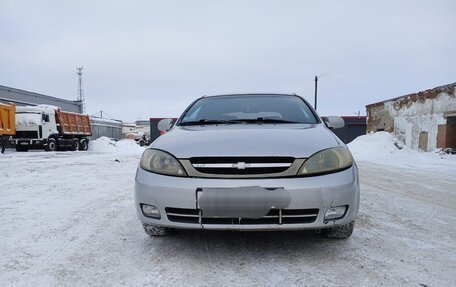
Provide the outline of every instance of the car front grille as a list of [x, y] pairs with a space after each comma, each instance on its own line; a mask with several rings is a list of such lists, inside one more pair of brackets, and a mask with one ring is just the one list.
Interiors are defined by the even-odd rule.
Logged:
[[14, 140], [15, 139], [22, 139], [20, 138], [29, 139], [34, 139], [38, 138], [38, 132], [36, 131], [16, 131], [16, 134], [12, 136]]
[[169, 221], [180, 223], [215, 225], [244, 225], [281, 224], [299, 224], [314, 223], [318, 216], [319, 209], [284, 209], [280, 210], [276, 209], [272, 209], [268, 214], [258, 219], [240, 218], [214, 217], [206, 217], [202, 215], [199, 209], [191, 209], [173, 208], [167, 207], [165, 210]]
[[280, 173], [286, 171], [293, 164], [294, 158], [290, 157], [195, 157], [190, 159], [190, 162], [193, 168], [200, 173], [206, 174], [225, 175], [254, 175], [263, 174]]

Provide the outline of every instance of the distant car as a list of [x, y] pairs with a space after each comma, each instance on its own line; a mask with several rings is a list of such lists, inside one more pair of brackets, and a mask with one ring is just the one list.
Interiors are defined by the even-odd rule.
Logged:
[[294, 230], [313, 229], [330, 238], [348, 238], [352, 234], [359, 205], [360, 192], [357, 167], [348, 148], [328, 129], [344, 127], [344, 121], [339, 117], [328, 117], [324, 124], [313, 108], [302, 98], [296, 95], [276, 94], [240, 94], [204, 97], [197, 100], [190, 105], [174, 125], [167, 119], [160, 121], [160, 130], [169, 130], [144, 151], [136, 174], [135, 195], [137, 214], [146, 232], [152, 236], [164, 235], [173, 229], [184, 228], [222, 230]]

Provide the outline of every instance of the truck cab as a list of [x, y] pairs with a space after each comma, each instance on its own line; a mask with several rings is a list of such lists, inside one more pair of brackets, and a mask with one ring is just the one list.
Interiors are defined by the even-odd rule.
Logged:
[[54, 115], [55, 112], [51, 114], [46, 111], [22, 111], [21, 107], [18, 107], [18, 110], [16, 114], [16, 123], [18, 128], [17, 133], [17, 138], [43, 139], [48, 138], [50, 134], [57, 132], [57, 127]]
[[17, 151], [27, 151], [33, 148], [43, 148], [47, 151], [54, 151], [58, 149], [87, 150], [88, 146], [88, 139], [86, 136], [91, 135], [90, 124], [88, 121], [88, 116], [78, 114], [63, 112], [57, 107], [40, 105], [41, 106], [35, 106], [17, 107], [16, 112], [16, 133], [11, 140], [11, 144], [15, 146]]
[[16, 112], [16, 134], [13, 136], [12, 143], [18, 151], [26, 151], [31, 148], [37, 148], [45, 146], [47, 143], [49, 136], [57, 133], [57, 126], [55, 118], [55, 109], [38, 107], [17, 107]]

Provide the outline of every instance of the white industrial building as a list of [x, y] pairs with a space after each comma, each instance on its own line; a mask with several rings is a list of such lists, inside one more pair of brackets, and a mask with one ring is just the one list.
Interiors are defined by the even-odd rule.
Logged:
[[[0, 85], [0, 102], [5, 103], [13, 103], [17, 106], [26, 106], [47, 105], [56, 106], [67, 112], [82, 113], [83, 111], [83, 105], [82, 101], [74, 100], [68, 100], [59, 98], [37, 93], [14, 88]], [[98, 117], [90, 117], [90, 120], [92, 128], [92, 134], [91, 139], [95, 139], [99, 137], [104, 136], [111, 138], [120, 139], [122, 138], [122, 121], [102, 118]]]
[[368, 119], [367, 128], [367, 132], [384, 131], [391, 132], [409, 148], [422, 151], [431, 151], [437, 148], [451, 148], [456, 149], [456, 83], [450, 84], [419, 92], [371, 104], [366, 106]]

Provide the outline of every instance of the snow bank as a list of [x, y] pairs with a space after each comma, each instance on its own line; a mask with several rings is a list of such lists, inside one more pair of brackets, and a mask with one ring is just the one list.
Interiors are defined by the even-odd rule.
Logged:
[[41, 124], [42, 122], [42, 116], [41, 114], [31, 113], [23, 113], [25, 114], [20, 113], [18, 114], [16, 114], [16, 124], [18, 127], [27, 126], [37, 126]]
[[60, 109], [59, 107], [51, 105], [47, 105], [41, 104], [42, 105], [30, 106], [20, 106], [16, 107], [16, 113], [43, 113], [53, 114], [56, 110]]
[[368, 160], [377, 159], [382, 157], [386, 154], [392, 154], [400, 152], [402, 153], [411, 151], [401, 142], [391, 134], [387, 132], [375, 132], [377, 133], [372, 133], [358, 137], [347, 145], [355, 158], [359, 160]]
[[399, 140], [391, 134], [387, 132], [378, 132], [360, 136], [347, 145], [357, 161], [367, 161], [382, 164], [410, 168], [426, 168], [438, 166], [444, 168], [448, 166], [456, 167], [456, 156], [439, 152], [438, 150], [433, 152], [419, 152], [408, 148]]
[[124, 139], [117, 141], [111, 139], [107, 137], [101, 137], [95, 140], [89, 142], [89, 151], [99, 153], [118, 153], [122, 154], [141, 155], [145, 148], [140, 146], [133, 140]]

